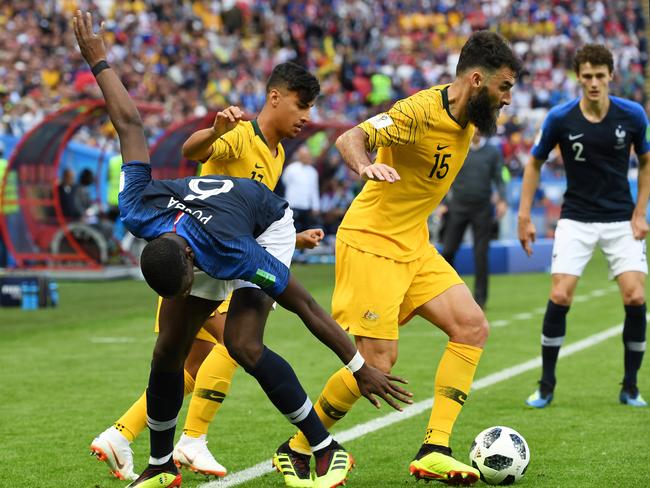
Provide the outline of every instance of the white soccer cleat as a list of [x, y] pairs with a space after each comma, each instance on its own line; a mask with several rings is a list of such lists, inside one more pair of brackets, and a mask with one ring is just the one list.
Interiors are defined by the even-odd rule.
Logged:
[[117, 478], [123, 480], [135, 480], [139, 476], [134, 472], [133, 453], [130, 447], [130, 442], [112, 425], [93, 440], [90, 447], [91, 455], [93, 455], [100, 461], [106, 462], [112, 474]]
[[228, 470], [217, 461], [207, 447], [206, 434], [196, 438], [182, 434], [173, 451], [173, 459], [178, 467], [184, 467], [188, 468], [194, 472], [208, 476], [210, 475], [218, 477], [224, 477]]

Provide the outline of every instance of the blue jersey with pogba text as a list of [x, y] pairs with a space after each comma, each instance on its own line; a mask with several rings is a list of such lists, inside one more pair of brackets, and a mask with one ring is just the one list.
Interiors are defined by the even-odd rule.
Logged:
[[283, 292], [288, 283], [289, 271], [285, 265], [259, 245], [255, 239], [273, 223], [283, 217], [288, 204], [262, 184], [250, 179], [216, 175], [169, 180], [152, 180], [150, 164], [135, 161], [122, 165], [119, 199], [120, 217], [126, 228], [136, 236], [147, 240], [151, 240], [165, 233], [174, 232], [187, 240], [195, 255], [195, 265], [214, 278], [224, 280], [241, 279], [255, 283], [271, 296], [275, 297]]
[[634, 204], [630, 192], [628, 177], [631, 147], [633, 146], [636, 154], [641, 156], [650, 150], [650, 132], [645, 111], [638, 103], [616, 97], [610, 96], [610, 107], [604, 119], [597, 123], [589, 122], [582, 113], [578, 98], [550, 110], [543, 124], [541, 135], [532, 150], [532, 154], [536, 159], [545, 160], [552, 149], [559, 144], [567, 179], [567, 187], [560, 217], [585, 222], [611, 222], [631, 220]]

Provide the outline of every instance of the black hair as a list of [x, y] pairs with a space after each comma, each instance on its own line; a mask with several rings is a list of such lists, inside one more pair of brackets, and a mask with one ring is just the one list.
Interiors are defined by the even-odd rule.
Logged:
[[284, 88], [292, 92], [297, 93], [301, 102], [307, 104], [313, 102], [320, 92], [320, 86], [319, 82], [315, 76], [302, 66], [293, 62], [286, 62], [275, 66], [267, 82], [266, 89], [267, 94], [274, 88]]
[[142, 252], [140, 259], [140, 264], [143, 275], [148, 285], [159, 295], [163, 297], [171, 297], [176, 295], [181, 291], [187, 271], [187, 259], [185, 255], [183, 247], [177, 242], [171, 239], [162, 237], [159, 237], [147, 243]]
[[494, 32], [488, 31], [476, 31], [471, 36], [462, 48], [456, 70], [456, 75], [462, 74], [469, 69], [478, 67], [483, 68], [492, 73], [503, 67], [507, 67], [513, 71], [517, 78], [523, 68], [521, 62], [517, 57], [508, 43], [502, 36]]
[[78, 179], [79, 183], [83, 186], [88, 186], [94, 183], [95, 181], [94, 173], [90, 169], [86, 168], [85, 167], [80, 174]]
[[587, 44], [577, 51], [577, 52], [573, 62], [573, 67], [576, 73], [579, 74], [581, 64], [589, 63], [593, 66], [607, 66], [609, 73], [613, 73], [614, 69], [614, 62], [612, 53], [603, 44]]

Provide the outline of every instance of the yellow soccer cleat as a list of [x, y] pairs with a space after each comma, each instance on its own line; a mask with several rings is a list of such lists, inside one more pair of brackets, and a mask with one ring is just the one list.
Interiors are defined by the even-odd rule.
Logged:
[[313, 484], [314, 488], [334, 488], [345, 484], [349, 473], [355, 464], [353, 457], [341, 446], [333, 440], [332, 446], [316, 459], [316, 477]]
[[429, 444], [424, 444], [409, 467], [410, 473], [418, 479], [441, 481], [446, 484], [460, 486], [470, 486], [478, 481], [480, 474], [478, 470], [470, 466], [458, 461], [451, 456], [451, 448]]
[[176, 488], [181, 486], [181, 474], [177, 471], [175, 466], [172, 468], [148, 468], [134, 481], [125, 488]]
[[273, 457], [272, 462], [277, 471], [283, 475], [285, 486], [293, 488], [310, 488], [314, 486], [310, 470], [310, 455], [305, 455], [292, 450], [289, 446], [289, 439], [277, 449]]

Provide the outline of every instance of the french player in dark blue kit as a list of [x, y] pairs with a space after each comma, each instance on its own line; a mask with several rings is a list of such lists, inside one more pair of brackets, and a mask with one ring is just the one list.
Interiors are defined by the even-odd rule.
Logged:
[[149, 241], [141, 256], [141, 268], [148, 285], [164, 299], [160, 313], [160, 331], [154, 350], [147, 392], [147, 421], [150, 431], [150, 465], [129, 487], [180, 487], [181, 477], [172, 461], [173, 440], [177, 415], [183, 400], [183, 363], [196, 332], [220, 302], [192, 296], [195, 266], [202, 270], [213, 283], [214, 296], [225, 299], [232, 290], [232, 298], [223, 338], [232, 357], [256, 379], [276, 408], [307, 436], [316, 458], [315, 487], [333, 487], [342, 484], [353, 464], [352, 458], [332, 437], [322, 424], [290, 365], [263, 344], [263, 333], [271, 299], [296, 313], [314, 335], [336, 353], [354, 374], [363, 395], [378, 407], [377, 394], [394, 408], [401, 409], [395, 399], [409, 403], [409, 393], [391, 382], [404, 380], [383, 373], [367, 364], [338, 324], [324, 311], [290, 273], [288, 267], [295, 243], [295, 231], [288, 204], [261, 184], [252, 180], [221, 176], [200, 177], [157, 181], [151, 179], [148, 151], [141, 118], [121, 81], [107, 63], [102, 33], [93, 34], [91, 14], [77, 11], [73, 19], [73, 28], [84, 59], [88, 62], [104, 95], [109, 116], [118, 134], [123, 160], [119, 199], [120, 218], [132, 233]]
[[[596, 246], [600, 246], [608, 262], [610, 279], [616, 279], [624, 303], [625, 315], [623, 331], [624, 353], [624, 376], [619, 397], [620, 403], [638, 407], [648, 406], [638, 391], [637, 378], [646, 346], [646, 323], [645, 280], [647, 273], [645, 241], [649, 229], [646, 214], [650, 189], [650, 131], [647, 117], [642, 107], [637, 103], [609, 95], [609, 83], [612, 79], [614, 63], [611, 52], [601, 45], [590, 44], [577, 51], [574, 66], [582, 91], [582, 97], [554, 108], [548, 114], [542, 128], [541, 136], [532, 150], [532, 157], [525, 169], [519, 211], [518, 233], [520, 242], [529, 256], [532, 252], [531, 242], [535, 241], [535, 229], [530, 217], [533, 195], [539, 183], [541, 167], [554, 147], [559, 145], [567, 177], [567, 187], [559, 221], [556, 229], [551, 271], [552, 287], [543, 322], [542, 335], [542, 375], [539, 388], [525, 401], [530, 407], [543, 408], [551, 402], [556, 381], [555, 368], [566, 330], [566, 319], [578, 281]], [[631, 146], [639, 161], [637, 205], [630, 195], [628, 174]]]

